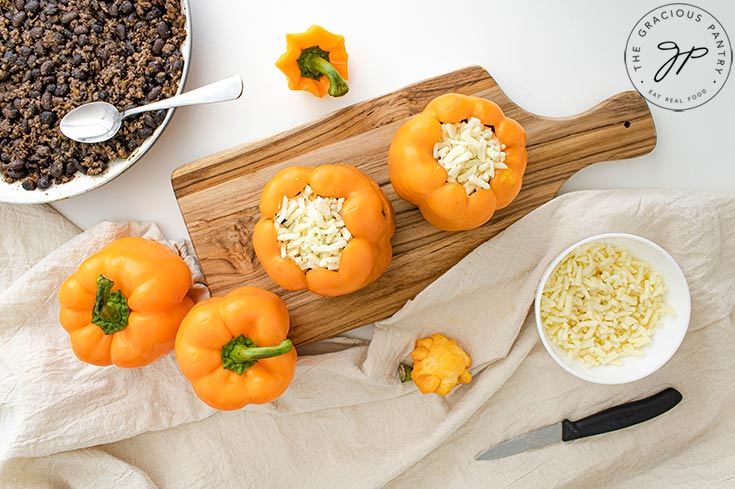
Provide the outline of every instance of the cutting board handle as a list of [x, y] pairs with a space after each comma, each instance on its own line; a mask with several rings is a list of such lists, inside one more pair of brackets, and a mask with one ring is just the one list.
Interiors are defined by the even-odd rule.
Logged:
[[528, 144], [529, 158], [529, 165], [540, 164], [549, 167], [561, 165], [554, 170], [566, 179], [577, 171], [593, 163], [630, 158], [644, 155], [650, 152], [656, 145], [656, 135], [655, 126], [648, 105], [637, 91], [626, 91], [610, 97], [587, 111], [571, 117], [552, 118], [533, 115], [539, 125], [529, 136]]

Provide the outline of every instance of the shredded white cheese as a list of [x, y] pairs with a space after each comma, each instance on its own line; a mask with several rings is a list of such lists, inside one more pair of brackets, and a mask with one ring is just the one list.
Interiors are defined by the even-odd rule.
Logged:
[[351, 234], [344, 223], [341, 214], [344, 198], [324, 197], [315, 194], [308, 184], [301, 193], [290, 199], [284, 196], [279, 211], [274, 218], [282, 258], [291, 258], [302, 270], [319, 269], [338, 270], [342, 251], [350, 240]]
[[540, 316], [548, 339], [563, 349], [569, 357], [579, 359], [588, 366], [611, 364], [620, 364], [619, 357], [630, 355], [642, 356], [641, 348], [650, 343], [656, 329], [661, 323], [664, 316], [674, 310], [662, 301], [667, 289], [660, 274], [653, 271], [648, 263], [637, 259], [625, 248], [600, 242], [593, 242], [582, 246], [570, 253], [553, 271], [544, 288], [540, 301]]
[[491, 188], [489, 182], [495, 175], [496, 169], [507, 169], [505, 162], [505, 145], [500, 142], [491, 128], [485, 127], [477, 117], [472, 117], [466, 122], [440, 124], [442, 128], [442, 140], [434, 144], [433, 155], [447, 171], [447, 181], [453, 183], [460, 183], [464, 188], [468, 196], [480, 188], [485, 189]]

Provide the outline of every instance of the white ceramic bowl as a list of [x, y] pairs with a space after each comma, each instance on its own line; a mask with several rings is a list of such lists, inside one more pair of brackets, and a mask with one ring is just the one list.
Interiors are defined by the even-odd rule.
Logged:
[[[537, 327], [544, 346], [554, 360], [568, 372], [582, 379], [599, 384], [619, 384], [631, 382], [646, 377], [664, 365], [678, 349], [687, 331], [690, 318], [690, 295], [685, 276], [673, 258], [661, 247], [649, 240], [635, 235], [619, 233], [611, 233], [592, 236], [576, 243], [559, 254], [550, 264], [543, 275], [538, 287], [534, 305]], [[666, 315], [661, 326], [657, 328], [650, 344], [643, 348], [644, 356], [628, 356], [620, 358], [622, 365], [606, 365], [589, 367], [579, 360], [570, 358], [561, 348], [551, 343], [547, 337], [540, 316], [540, 301], [546, 282], [557, 265], [573, 250], [591, 241], [599, 241], [627, 248], [632, 255], [649, 263], [653, 270], [661, 273], [668, 290], [663, 300], [676, 311], [675, 315], [670, 314]]]
[[[70, 181], [66, 183], [52, 186], [45, 190], [39, 190], [27, 191], [22, 188], [21, 181], [8, 183], [0, 179], [0, 202], [19, 204], [35, 204], [46, 203], [61, 200], [82, 194], [108, 183], [129, 168], [143, 156], [163, 132], [174, 112], [173, 108], [167, 110], [164, 120], [154, 131], [151, 136], [147, 138], [125, 159], [116, 159], [109, 162], [106, 170], [98, 175], [87, 175], [79, 173]], [[186, 37], [179, 49], [182, 54], [183, 64], [181, 77], [178, 84], [176, 95], [182, 93], [189, 67], [191, 51], [191, 20], [189, 0], [181, 0], [182, 12], [185, 16]]]

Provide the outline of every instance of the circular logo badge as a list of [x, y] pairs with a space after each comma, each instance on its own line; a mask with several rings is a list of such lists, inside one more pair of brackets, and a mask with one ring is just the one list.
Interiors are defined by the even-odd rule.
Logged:
[[671, 3], [650, 11], [639, 20], [629, 35], [625, 51], [625, 63], [630, 80], [641, 95], [653, 104], [663, 108], [680, 111], [697, 107], [712, 99], [723, 87], [729, 75], [733, 59], [733, 53], [729, 38], [720, 22], [708, 12], [696, 6], [680, 3]]

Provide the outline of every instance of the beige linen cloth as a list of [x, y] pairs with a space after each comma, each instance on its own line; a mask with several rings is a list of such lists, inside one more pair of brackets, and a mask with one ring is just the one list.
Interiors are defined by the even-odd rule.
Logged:
[[[61, 281], [84, 257], [115, 237], [132, 234], [164, 239], [153, 225], [103, 223], [81, 234], [48, 208], [2, 207], [0, 242], [3, 264], [0, 287], [0, 488], [156, 488], [331, 487], [654, 488], [735, 488], [735, 324], [735, 195], [655, 191], [576, 191], [553, 200], [476, 249], [392, 317], [376, 324], [372, 342], [338, 338], [301, 351], [295, 377], [287, 392], [273, 404], [217, 413], [198, 401], [177, 369], [173, 355], [139, 370], [91, 367], [76, 360], [69, 348], [67, 335], [57, 323], [58, 304], [55, 295]], [[541, 346], [529, 308], [541, 273], [558, 252], [579, 239], [602, 232], [631, 232], [653, 240], [672, 253], [686, 275], [692, 295], [692, 324], [678, 352], [664, 367], [644, 380], [620, 386], [595, 385], [575, 378], [556, 365]], [[649, 395], [671, 385], [683, 393], [684, 401], [665, 415], [626, 430], [564, 444], [558, 444], [497, 461], [475, 462], [473, 456], [501, 441], [567, 418], [576, 419], [610, 406]], [[399, 361], [406, 358], [416, 338], [437, 331], [456, 337], [473, 357], [474, 380], [445, 397], [420, 394], [412, 384], [401, 385], [394, 374]]]

